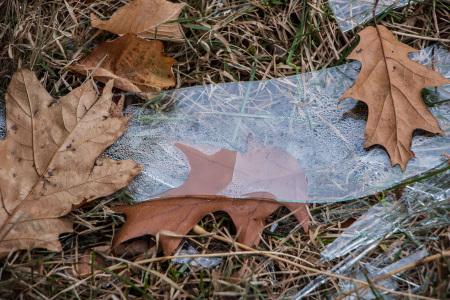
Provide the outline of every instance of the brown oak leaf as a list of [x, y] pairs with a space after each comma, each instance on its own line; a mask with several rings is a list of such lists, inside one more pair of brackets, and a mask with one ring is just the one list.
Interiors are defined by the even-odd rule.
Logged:
[[138, 37], [133, 34], [128, 34], [109, 42], [105, 42], [99, 45], [88, 55], [79, 61], [76, 65], [70, 66], [70, 69], [79, 73], [86, 75], [92, 74], [95, 79], [104, 82], [114, 78], [114, 86], [125, 91], [136, 93], [145, 98], [150, 98], [156, 94], [162, 89], [175, 86], [175, 78], [172, 70], [172, 66], [176, 61], [172, 58], [164, 55], [163, 43], [159, 41], [147, 41]]
[[[279, 207], [284, 206], [292, 211], [306, 232], [309, 225], [309, 215], [307, 205], [303, 203], [279, 202], [272, 200], [277, 199], [302, 200], [307, 198], [307, 180], [296, 159], [280, 149], [256, 144], [246, 153], [240, 153], [222, 148], [214, 154], [207, 154], [186, 144], [176, 143], [176, 147], [184, 153], [189, 162], [190, 170], [188, 177], [183, 184], [160, 195], [160, 199], [147, 201], [138, 205], [113, 208], [118, 212], [126, 213], [127, 222], [114, 241], [115, 247], [128, 240], [148, 234], [160, 235], [159, 241], [166, 255], [172, 254], [181, 242], [181, 238], [173, 236], [173, 234], [180, 236], [187, 234], [192, 227], [206, 215], [213, 212], [223, 211], [228, 213], [236, 226], [238, 234], [237, 240], [250, 246], [258, 244], [264, 225], [265, 219]], [[241, 184], [242, 199], [233, 199], [219, 195], [235, 180], [234, 184]], [[167, 231], [172, 232], [172, 236], [165, 235]]]
[[173, 39], [182, 39], [183, 35], [180, 25], [174, 22], [178, 17], [186, 3], [174, 3], [164, 0], [134, 0], [120, 8], [115, 12], [109, 20], [105, 21], [100, 20], [95, 14], [91, 14], [91, 24], [93, 27], [108, 31], [120, 35], [130, 33], [134, 33], [141, 37], [145, 38], [162, 39], [166, 38]]
[[[109, 195], [126, 186], [133, 177], [139, 173], [140, 167], [131, 160], [117, 161], [100, 156], [102, 152], [121, 136], [127, 128], [128, 118], [117, 115], [117, 110], [112, 100], [112, 81], [107, 83], [101, 96], [97, 96], [92, 83], [88, 82], [58, 100], [50, 96], [33, 73], [28, 70], [20, 70], [14, 74], [7, 90], [6, 101], [7, 138], [0, 142], [0, 201], [0, 253], [4, 255], [11, 251], [20, 249], [43, 248], [56, 251], [61, 249], [58, 238], [59, 234], [72, 231], [72, 223], [61, 217], [69, 213], [72, 209], [97, 198]], [[110, 111], [116, 112], [111, 116]]]
[[165, 255], [170, 255], [176, 250], [181, 241], [181, 236], [185, 235], [207, 214], [220, 211], [228, 213], [236, 227], [237, 234], [237, 241], [250, 246], [257, 245], [264, 227], [264, 222], [267, 217], [281, 206], [285, 206], [291, 210], [306, 232], [309, 226], [309, 215], [307, 205], [300, 203], [284, 203], [260, 198], [248, 199], [233, 199], [221, 196], [197, 196], [195, 197], [176, 197], [153, 200], [130, 206], [120, 206], [112, 208], [117, 212], [125, 213], [127, 221], [115, 238], [112, 245], [116, 246], [128, 240], [150, 234], [155, 236], [159, 235], [159, 242]]
[[354, 85], [343, 94], [342, 99], [350, 97], [368, 104], [368, 119], [365, 131], [365, 149], [374, 145], [380, 145], [384, 147], [389, 155], [393, 166], [399, 164], [403, 170], [414, 154], [411, 150], [412, 136], [415, 129], [421, 129], [436, 134], [443, 133], [437, 121], [428, 109], [422, 99], [421, 92], [425, 87], [438, 86], [450, 82], [438, 73], [424, 66], [409, 59], [408, 54], [417, 50], [398, 41], [388, 29], [380, 25], [367, 27], [359, 33], [360, 39], [359, 45], [352, 52], [348, 58], [360, 61], [362, 65], [360, 73]]

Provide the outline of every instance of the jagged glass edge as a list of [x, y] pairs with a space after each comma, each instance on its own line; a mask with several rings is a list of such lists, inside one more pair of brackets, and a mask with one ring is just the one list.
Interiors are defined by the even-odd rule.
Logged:
[[[335, 16], [335, 18], [341, 31], [346, 32], [372, 19], [373, 15], [373, 7], [375, 3], [375, 0], [337, 0], [329, 0], [328, 2]], [[379, 15], [389, 9], [394, 9], [402, 7], [415, 2], [419, 2], [419, 0], [414, 1], [408, 0], [379, 0], [376, 10], [376, 15]]]

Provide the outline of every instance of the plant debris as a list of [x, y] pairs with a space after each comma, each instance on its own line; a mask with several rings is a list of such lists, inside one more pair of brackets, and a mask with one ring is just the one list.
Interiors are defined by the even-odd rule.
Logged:
[[174, 3], [164, 0], [135, 0], [123, 6], [116, 11], [109, 20], [105, 21], [100, 20], [95, 14], [91, 14], [91, 26], [108, 31], [120, 35], [129, 33], [133, 33], [143, 38], [147, 38], [162, 39], [166, 38], [173, 39], [182, 39], [183, 35], [182, 30], [179, 24], [175, 22], [185, 5], [185, 3]]
[[92, 52], [76, 64], [69, 68], [81, 74], [87, 75], [92, 74], [95, 79], [104, 82], [114, 78], [114, 86], [125, 91], [136, 93], [140, 96], [146, 98], [150, 98], [156, 94], [162, 89], [175, 86], [175, 78], [172, 70], [172, 66], [176, 61], [172, 58], [164, 55], [163, 43], [159, 41], [147, 41], [138, 37], [133, 34], [127, 34], [112, 41], [102, 43], [95, 48]]
[[417, 50], [398, 41], [386, 27], [379, 25], [375, 27], [371, 26], [364, 29], [359, 33], [360, 43], [347, 58], [358, 60], [362, 63], [362, 68], [355, 84], [342, 95], [341, 99], [350, 97], [368, 104], [369, 114], [365, 132], [365, 149], [374, 145], [380, 145], [384, 147], [389, 155], [393, 166], [399, 164], [404, 171], [407, 163], [415, 155], [411, 149], [412, 137], [414, 130], [421, 129], [435, 134], [442, 133], [437, 120], [430, 112], [421, 98], [421, 92], [426, 87], [443, 85], [450, 82], [437, 72], [410, 60], [408, 54]]
[[[294, 138], [288, 149], [293, 156], [300, 148], [309, 150], [300, 162], [308, 178], [310, 191], [331, 189], [316, 180], [320, 176], [332, 180], [343, 178], [335, 186], [348, 182], [344, 189], [354, 184], [354, 195], [373, 195], [340, 203], [313, 204], [311, 212], [315, 225], [308, 235], [292, 229], [296, 222], [282, 209], [270, 216], [258, 250], [237, 251], [243, 247], [229, 239], [223, 244], [216, 237], [227, 237], [228, 218], [222, 214], [209, 214], [192, 230], [199, 236], [189, 236], [189, 242], [198, 253], [177, 253], [177, 258], [194, 260], [218, 258], [223, 262], [211, 269], [175, 263], [172, 257], [156, 257], [156, 248], [152, 247], [144, 254], [99, 254], [107, 261], [105, 266], [88, 265], [89, 275], [81, 280], [74, 271], [81, 254], [102, 247], [109, 249], [112, 237], [123, 221], [109, 208], [117, 203], [129, 203], [128, 191], [119, 192], [71, 212], [68, 217], [74, 221], [74, 233], [59, 236], [64, 252], [56, 254], [47, 250], [18, 251], [3, 259], [0, 271], [0, 296], [5, 299], [30, 298], [66, 299], [105, 298], [291, 298], [314, 279], [314, 274], [326, 276], [330, 281], [307, 299], [342, 298], [355, 295], [339, 284], [348, 281], [335, 277], [339, 257], [331, 262], [320, 261], [320, 253], [348, 226], [371, 206], [386, 202], [385, 196], [395, 196], [386, 189], [386, 183], [417, 180], [412, 175], [422, 174], [440, 161], [437, 156], [449, 151], [448, 137], [442, 136], [421, 135], [413, 140], [413, 150], [417, 156], [409, 162], [404, 176], [399, 168], [389, 168], [388, 157], [383, 149], [363, 150], [363, 141], [365, 118], [361, 110], [347, 110], [356, 103], [351, 100], [340, 106], [346, 112], [330, 120], [327, 112], [336, 110], [337, 95], [341, 95], [358, 74], [361, 65], [355, 61], [340, 67], [326, 77], [308, 77], [303, 73], [341, 65], [357, 38], [352, 32], [343, 33], [338, 30], [340, 14], [329, 11], [338, 2], [340, 11], [351, 12], [344, 20], [358, 21], [358, 16], [367, 8], [371, 17], [374, 4], [408, 2], [408, 6], [399, 10], [385, 9], [375, 21], [388, 27], [405, 43], [418, 49], [434, 44], [436, 48], [449, 45], [449, 9], [442, 1], [373, 0], [369, 1], [320, 0], [316, 1], [188, 1], [181, 21], [186, 32], [185, 43], [167, 43], [165, 50], [179, 61], [176, 68], [177, 86], [182, 87], [212, 83], [279, 78], [270, 93], [262, 94], [274, 82], [255, 84], [254, 89], [244, 88], [238, 98], [252, 101], [255, 93], [280, 103], [292, 100], [293, 112], [299, 109], [319, 137], [324, 137], [335, 128], [335, 121], [353, 120], [335, 134], [349, 133], [357, 137], [349, 140], [347, 135], [343, 136], [340, 148], [333, 148], [323, 139], [313, 139], [314, 143], [300, 143]], [[92, 12], [104, 20], [120, 7], [134, 0], [66, 1], [4, 1], [0, 4], [1, 60], [0, 93], [3, 99], [14, 72], [23, 67], [33, 69], [51, 94], [62, 96], [81, 84], [86, 78], [65, 70], [80, 55], [112, 35], [107, 31], [92, 29], [89, 16]], [[438, 255], [448, 248], [449, 227], [438, 221], [433, 228], [428, 227], [428, 216], [443, 213], [446, 208], [436, 206], [408, 220], [407, 229], [396, 233], [365, 254], [354, 267], [364, 272], [364, 280], [376, 297], [396, 298], [403, 291], [402, 298], [445, 298], [448, 294], [448, 259], [444, 257], [414, 267], [389, 279], [400, 283], [390, 291], [380, 290], [365, 266], [382, 268], [424, 249], [431, 255]], [[180, 130], [181, 121], [154, 114], [143, 116], [150, 123], [138, 130], [134, 128], [122, 146], [125, 154], [128, 146], [134, 145], [134, 155], [145, 154], [139, 161], [155, 156], [143, 173], [148, 177], [158, 174], [154, 169], [166, 170], [172, 167], [160, 155], [167, 147], [158, 146], [156, 142], [180, 140], [167, 138], [168, 126], [154, 133], [153, 125], [158, 122], [168, 125], [175, 122], [174, 130]], [[250, 118], [235, 118], [245, 114], [242, 103], [224, 122], [231, 133], [215, 149], [225, 148], [245, 152], [249, 149], [232, 143], [235, 128], [257, 129], [258, 123], [247, 122], [255, 118], [259, 105], [251, 113]], [[444, 132], [449, 130], [448, 90], [448, 86], [435, 90], [426, 90], [426, 101]], [[199, 86], [198, 94], [211, 92], [217, 100], [209, 111], [226, 116], [217, 104], [227, 109], [234, 94], [231, 89], [241, 89], [241, 85], [230, 84], [222, 94], [223, 84], [209, 90]], [[428, 49], [432, 56], [419, 54], [421, 63], [427, 64], [448, 77], [449, 58]], [[165, 173], [163, 185], [172, 188], [182, 183], [170, 181], [174, 174], [188, 175], [187, 162], [180, 173]], [[309, 134], [287, 113], [287, 122], [298, 136]], [[310, 177], [309, 170], [317, 170], [317, 161], [322, 161], [328, 156], [329, 160], [323, 163], [323, 171], [333, 174]], [[263, 126], [269, 135], [277, 121], [261, 114], [268, 122]], [[324, 132], [327, 126], [316, 127], [325, 113], [331, 122], [330, 130]], [[166, 101], [154, 101], [149, 106], [161, 111], [168, 107]], [[194, 94], [192, 89], [177, 106], [190, 103]], [[140, 182], [133, 181], [134, 186], [141, 185], [141, 191], [155, 192]], [[280, 146], [269, 139], [257, 140], [267, 146]], [[418, 224], [425, 225], [424, 229], [411, 235], [409, 229], [416, 229]], [[200, 145], [201, 139], [186, 140], [185, 144]], [[281, 133], [280, 140], [289, 140], [291, 136]], [[308, 195], [318, 201], [323, 194]], [[284, 78], [298, 73], [297, 80]], [[183, 90], [175, 90], [182, 100]], [[210, 233], [199, 233], [200, 226]], [[412, 197], [409, 201], [413, 205], [418, 198]], [[395, 188], [395, 195], [399, 196], [401, 189]], [[323, 97], [331, 102], [320, 104]], [[135, 201], [141, 199], [132, 191]], [[384, 192], [374, 195], [374, 189]], [[327, 269], [335, 274], [323, 274]], [[179, 151], [175, 159], [184, 155]], [[341, 152], [345, 146], [351, 150]]]
[[140, 172], [140, 167], [131, 160], [118, 161], [103, 157], [98, 158], [104, 150], [120, 137], [127, 128], [128, 118], [109, 111], [118, 112], [112, 100], [112, 80], [106, 84], [102, 96], [97, 97], [90, 80], [59, 100], [53, 99], [42, 86], [34, 74], [28, 70], [19, 70], [13, 77], [7, 91], [6, 100], [7, 138], [0, 142], [0, 156], [2, 160], [0, 167], [0, 185], [2, 206], [0, 210], [0, 254], [4, 255], [18, 249], [44, 248], [55, 251], [61, 251], [58, 234], [72, 231], [72, 223], [60, 217], [69, 213], [73, 208], [101, 197], [107, 196], [126, 186], [134, 176]]

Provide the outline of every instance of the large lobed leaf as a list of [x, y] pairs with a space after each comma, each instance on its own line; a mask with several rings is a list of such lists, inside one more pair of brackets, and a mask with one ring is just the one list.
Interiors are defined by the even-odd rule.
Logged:
[[158, 237], [165, 255], [171, 255], [181, 243], [181, 236], [185, 235], [205, 216], [210, 213], [221, 211], [228, 213], [235, 225], [237, 233], [237, 241], [251, 246], [258, 245], [264, 226], [265, 219], [279, 207], [284, 206], [291, 210], [306, 232], [309, 227], [309, 215], [307, 205], [302, 203], [284, 203], [256, 197], [252, 199], [236, 199], [220, 196], [199, 196], [195, 197], [176, 197], [147, 201], [135, 205], [114, 207], [114, 210], [126, 214], [127, 220], [119, 233], [115, 236], [113, 244], [116, 246], [128, 240], [150, 234]]
[[439, 74], [439, 73], [409, 59], [408, 54], [417, 50], [398, 41], [388, 29], [381, 25], [367, 27], [359, 33], [360, 43], [347, 58], [358, 60], [362, 63], [362, 68], [357, 80], [353, 86], [344, 93], [341, 99], [350, 97], [362, 101], [368, 105], [369, 112], [365, 135], [365, 148], [375, 145], [384, 146], [390, 157], [392, 165], [399, 164], [403, 170], [414, 154], [411, 150], [412, 137], [414, 130], [420, 129], [437, 134], [442, 132], [437, 121], [427, 108], [421, 97], [422, 90], [426, 87], [442, 85], [450, 81]]
[[102, 96], [98, 98], [91, 83], [87, 82], [57, 101], [51, 97], [41, 85], [35, 75], [30, 70], [21, 70], [15, 73], [7, 90], [6, 98], [7, 138], [0, 142], [0, 189], [1, 193], [0, 224], [0, 253], [5, 254], [16, 249], [29, 249], [37, 247], [58, 251], [61, 247], [57, 235], [72, 230], [72, 223], [60, 217], [70, 212], [72, 208], [100, 197], [109, 195], [126, 186], [133, 177], [139, 173], [140, 167], [131, 160], [117, 161], [106, 158], [97, 158], [104, 150], [123, 134], [127, 127], [128, 119], [121, 114], [112, 101], [112, 80], [106, 84]]
[[[245, 154], [223, 149], [213, 154], [206, 154], [193, 147], [179, 143], [175, 145], [186, 155], [190, 165], [190, 174], [183, 184], [160, 195], [160, 199], [148, 201], [134, 206], [122, 206], [114, 209], [127, 215], [127, 222], [114, 240], [115, 245], [136, 237], [148, 234], [159, 236], [159, 240], [166, 255], [172, 254], [181, 242], [180, 236], [187, 234], [197, 222], [201, 220], [207, 214], [219, 211], [227, 212], [235, 224], [237, 231], [237, 240], [250, 246], [257, 245], [264, 227], [264, 220], [277, 209], [282, 206], [289, 208], [307, 232], [309, 224], [309, 216], [307, 204], [301, 203], [285, 203], [274, 201], [276, 199], [290, 197], [294, 199], [306, 197], [307, 181], [296, 160], [286, 152], [272, 148], [268, 148], [261, 145]], [[251, 189], [241, 195], [242, 199], [235, 199], [218, 195], [230, 185], [235, 175]], [[172, 232], [176, 236], [164, 235], [166, 231]]]

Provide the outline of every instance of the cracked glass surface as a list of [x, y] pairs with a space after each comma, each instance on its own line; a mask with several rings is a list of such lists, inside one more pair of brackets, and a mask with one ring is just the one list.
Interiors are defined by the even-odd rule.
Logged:
[[[373, 10], [376, 0], [329, 0], [328, 2], [334, 14], [341, 31], [346, 32], [361, 24], [362, 24], [373, 18]], [[419, 1], [405, 0], [379, 0], [376, 9], [376, 15], [379, 15], [389, 9], [399, 8]]]

